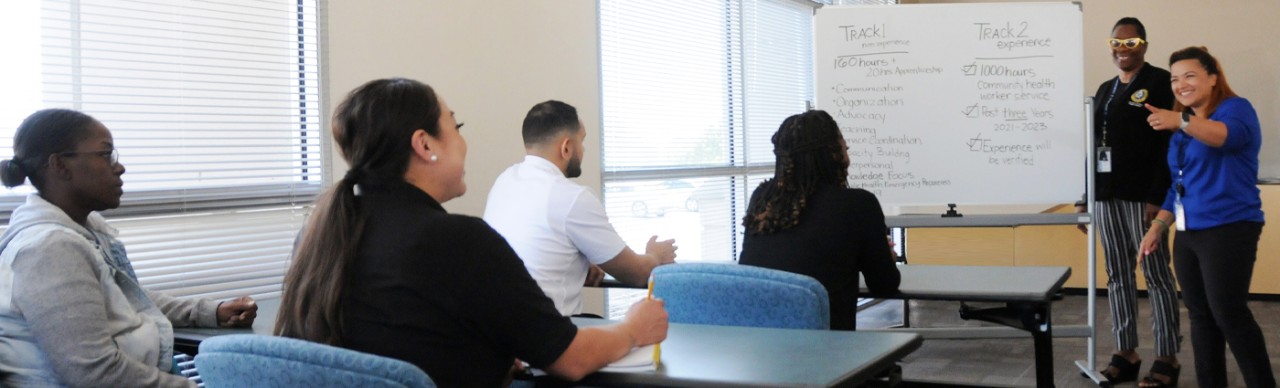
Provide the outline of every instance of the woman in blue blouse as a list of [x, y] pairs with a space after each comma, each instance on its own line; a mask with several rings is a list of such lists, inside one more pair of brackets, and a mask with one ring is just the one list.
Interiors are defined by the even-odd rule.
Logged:
[[[1160, 212], [1143, 239], [1139, 258], [1153, 251], [1168, 227], [1177, 228], [1173, 251], [1174, 263], [1189, 316], [1198, 387], [1224, 387], [1228, 385], [1226, 374], [1225, 345], [1229, 343], [1248, 387], [1276, 387], [1262, 332], [1246, 303], [1257, 254], [1257, 246], [1264, 221], [1257, 181], [1261, 132], [1258, 117], [1250, 102], [1232, 92], [1216, 59], [1202, 47], [1190, 47], [1171, 54], [1171, 85], [1177, 101], [1173, 111], [1147, 106], [1151, 113], [1148, 120], [1153, 129], [1175, 131], [1170, 141], [1167, 159], [1173, 182]], [[1161, 383], [1176, 384], [1178, 369], [1168, 368], [1162, 377]]]

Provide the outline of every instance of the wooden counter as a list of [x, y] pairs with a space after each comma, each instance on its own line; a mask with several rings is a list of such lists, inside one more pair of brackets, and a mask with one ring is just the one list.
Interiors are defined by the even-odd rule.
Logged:
[[[1067, 281], [1066, 287], [1085, 288], [1087, 279], [1085, 235], [1073, 226], [1020, 226], [1011, 228], [921, 228], [908, 230], [906, 244], [908, 258], [911, 264], [966, 265], [1069, 266], [1075, 275]], [[1251, 291], [1257, 294], [1280, 294], [1280, 284], [1270, 280], [1280, 277], [1280, 185], [1259, 185], [1267, 225], [1263, 228]], [[1105, 272], [1104, 251], [1098, 246], [1098, 288], [1106, 288], [1107, 277]], [[1074, 206], [1064, 205], [1047, 210], [1051, 212], [1066, 213], [1074, 212]], [[1139, 272], [1137, 279], [1139, 288], [1146, 289], [1143, 275]]]

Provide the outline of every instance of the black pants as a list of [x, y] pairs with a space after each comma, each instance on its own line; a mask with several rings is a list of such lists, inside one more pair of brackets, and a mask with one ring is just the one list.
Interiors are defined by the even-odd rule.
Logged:
[[1247, 299], [1257, 254], [1257, 247], [1263, 224], [1254, 222], [1239, 222], [1203, 230], [1177, 232], [1173, 253], [1178, 282], [1181, 286], [1183, 301], [1188, 310], [1198, 387], [1227, 387], [1225, 346], [1229, 344], [1248, 387], [1276, 387], [1262, 331], [1247, 305]]

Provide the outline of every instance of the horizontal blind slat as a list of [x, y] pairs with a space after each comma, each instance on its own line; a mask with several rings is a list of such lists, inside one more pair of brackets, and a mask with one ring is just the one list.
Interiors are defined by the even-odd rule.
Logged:
[[602, 120], [602, 155], [606, 212], [624, 239], [642, 240], [658, 229], [680, 242], [682, 261], [734, 261], [741, 247], [741, 220], [755, 184], [773, 172], [771, 136], [784, 117], [801, 112], [812, 95], [811, 31], [812, 5], [791, 0], [649, 1], [603, 0], [599, 1]]
[[[177, 0], [42, 0], [37, 8], [14, 2], [0, 3], [0, 12], [24, 12], [26, 51], [5, 52], [21, 82], [6, 82], [7, 93], [41, 103], [0, 108], [0, 140], [11, 141], [16, 123], [39, 107], [72, 107], [94, 116], [110, 129], [127, 169], [122, 207], [104, 212], [127, 246], [143, 284], [181, 296], [229, 297], [244, 294], [278, 296], [293, 240], [323, 187], [322, 127], [318, 6], [317, 0], [205, 1]], [[5, 220], [33, 189], [24, 186], [0, 192], [0, 219]], [[0, 148], [0, 158], [9, 158], [13, 151]]]

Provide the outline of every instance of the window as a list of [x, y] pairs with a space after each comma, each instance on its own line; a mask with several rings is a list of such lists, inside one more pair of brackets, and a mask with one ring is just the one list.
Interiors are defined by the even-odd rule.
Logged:
[[774, 161], [770, 137], [785, 117], [803, 111], [812, 94], [811, 34], [812, 6], [798, 1], [685, 1], [645, 2], [604, 0], [600, 6], [601, 71], [602, 79], [604, 198], [611, 221], [628, 242], [640, 247], [651, 234], [677, 238], [680, 259], [687, 261], [733, 261], [740, 246], [740, 222], [752, 184], [772, 174]]
[[[0, 112], [0, 157], [12, 158], [11, 140], [16, 127], [27, 114], [42, 108], [72, 108], [94, 116], [111, 130], [127, 171], [121, 208], [104, 212], [120, 230], [142, 284], [178, 295], [221, 297], [248, 294], [267, 297], [278, 294], [292, 241], [322, 184], [319, 52], [317, 0], [252, 0], [188, 1], [165, 0], [41, 0], [0, 4], [0, 26], [8, 39], [1, 44], [7, 59], [0, 74], [7, 89]], [[0, 192], [0, 217], [4, 221], [33, 189], [30, 185]]]
[[[650, 235], [677, 239], [679, 261], [735, 261], [740, 251], [743, 232], [741, 223], [752, 189], [774, 173], [771, 137], [784, 118], [803, 111], [813, 95], [812, 32], [813, 2], [787, 0], [653, 1], [601, 0], [599, 5], [602, 94], [602, 145], [604, 200], [610, 220], [631, 247], [643, 247]], [[610, 293], [610, 309], [624, 311], [630, 303], [620, 302]]]

